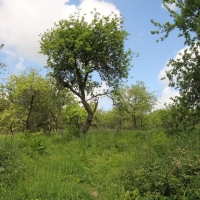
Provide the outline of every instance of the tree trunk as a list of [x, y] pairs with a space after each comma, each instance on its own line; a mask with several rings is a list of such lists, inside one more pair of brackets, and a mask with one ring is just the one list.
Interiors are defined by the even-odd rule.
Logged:
[[35, 95], [32, 95], [29, 108], [28, 115], [26, 121], [26, 129], [31, 131], [32, 127], [31, 126], [30, 119], [32, 112], [34, 99], [35, 97]]
[[10, 124], [10, 131], [11, 135], [14, 135], [13, 128]]
[[132, 116], [133, 128], [136, 129], [137, 129], [137, 120], [135, 115]]
[[60, 112], [57, 117], [56, 114], [53, 113], [53, 111], [50, 111], [50, 112], [55, 123], [55, 127], [56, 131], [60, 137], [61, 133], [60, 135], [60, 129], [59, 116]]
[[136, 130], [137, 128], [137, 122], [135, 114], [134, 116], [134, 126]]
[[95, 113], [98, 106], [98, 101], [96, 102], [94, 110], [92, 110], [90, 106], [85, 99], [81, 99], [82, 101], [82, 103], [84, 107], [88, 114], [87, 118], [84, 125], [83, 124], [82, 133], [86, 133], [89, 129], [89, 128], [91, 125], [94, 114]]
[[87, 118], [84, 124], [82, 129], [82, 133], [86, 133], [89, 129], [89, 128], [91, 125], [94, 113], [92, 112], [88, 112], [87, 110], [88, 114]]
[[56, 122], [56, 131], [60, 137], [60, 134], [61, 136], [59, 123], [57, 120]]

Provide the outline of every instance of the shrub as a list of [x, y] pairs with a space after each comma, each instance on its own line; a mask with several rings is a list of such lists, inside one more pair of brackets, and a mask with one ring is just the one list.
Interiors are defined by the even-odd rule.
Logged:
[[165, 133], [161, 132], [159, 133], [157, 133], [153, 134], [152, 142], [152, 146], [158, 155], [160, 157], [167, 156], [165, 155], [169, 153], [169, 139]]
[[74, 136], [76, 137], [80, 137], [80, 130], [77, 126], [73, 125], [70, 126], [68, 131]]
[[148, 199], [200, 199], [200, 155], [190, 151], [178, 148], [174, 153], [174, 155], [172, 155], [167, 158], [166, 157], [157, 159], [152, 165], [146, 166], [132, 162], [126, 164], [123, 168], [120, 177], [125, 191], [128, 191], [129, 195], [133, 193], [137, 190], [142, 198], [143, 199], [147, 198]]

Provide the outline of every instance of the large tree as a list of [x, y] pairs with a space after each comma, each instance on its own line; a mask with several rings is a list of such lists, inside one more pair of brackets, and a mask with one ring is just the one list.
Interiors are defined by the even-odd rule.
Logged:
[[107, 94], [108, 91], [97, 92], [97, 88], [100, 88], [103, 82], [113, 89], [114, 89], [120, 84], [122, 80], [127, 78], [132, 54], [131, 50], [125, 51], [124, 44], [124, 40], [127, 38], [128, 34], [123, 28], [123, 20], [121, 16], [114, 15], [106, 16], [102, 16], [94, 10], [93, 14], [93, 18], [91, 22], [87, 22], [84, 15], [81, 17], [79, 12], [73, 15], [72, 14], [68, 20], [62, 20], [55, 24], [55, 27], [41, 34], [41, 39], [40, 43], [41, 49], [41, 53], [48, 56], [47, 67], [51, 69], [51, 76], [60, 84], [65, 87], [70, 89], [76, 96], [80, 98], [83, 105], [88, 115], [85, 123], [82, 129], [83, 133], [87, 132], [91, 124], [95, 112], [98, 105], [98, 98], [103, 95]]
[[[173, 20], [164, 24], [158, 23], [152, 20], [153, 24], [159, 29], [151, 32], [154, 34], [163, 34], [160, 39], [161, 41], [168, 37], [171, 32], [175, 29], [179, 29], [179, 33], [178, 37], [183, 37], [185, 41], [184, 40], [184, 45], [186, 45], [185, 51], [181, 54], [179, 59], [171, 59], [168, 64], [170, 67], [168, 71], [166, 71], [166, 75], [170, 82], [169, 85], [178, 89], [180, 93], [180, 97], [176, 97], [176, 101], [185, 107], [189, 109], [193, 109], [200, 110], [200, 54], [199, 50], [200, 40], [200, 0], [163, 0], [163, 4], [168, 11]], [[172, 5], [176, 7], [177, 12], [172, 9]]]

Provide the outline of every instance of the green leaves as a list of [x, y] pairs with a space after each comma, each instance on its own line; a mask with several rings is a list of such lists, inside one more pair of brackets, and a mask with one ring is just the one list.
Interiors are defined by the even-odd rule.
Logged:
[[57, 79], [59, 83], [66, 86], [65, 82], [67, 82], [68, 87], [72, 90], [76, 88], [86, 91], [87, 89], [87, 83], [92, 81], [88, 76], [95, 71], [97, 72], [102, 80], [106, 81], [109, 86], [114, 86], [119, 79], [126, 78], [129, 67], [129, 63], [131, 58], [131, 51], [124, 52], [124, 40], [129, 35], [126, 31], [122, 29], [122, 24], [123, 22], [121, 18], [115, 15], [109, 16], [102, 16], [98, 13], [94, 11], [93, 14], [93, 19], [91, 23], [87, 22], [84, 17], [80, 18], [80, 12], [70, 16], [70, 20], [62, 20], [55, 24], [55, 28], [48, 30], [43, 34], [41, 34], [41, 53], [48, 56], [48, 67], [54, 71], [53, 76]]
[[154, 92], [149, 92], [145, 85], [143, 81], [137, 81], [135, 85], [127, 86], [122, 87], [120, 90], [116, 91], [116, 92], [113, 97], [115, 102], [116, 107], [120, 110], [125, 112], [130, 116], [130, 120], [131, 120], [133, 124], [133, 128], [138, 128], [138, 126], [143, 127], [145, 123], [145, 118], [147, 114], [151, 112], [153, 108], [156, 104], [157, 100], [155, 95]]
[[[187, 45], [187, 47], [182, 54], [180, 54], [178, 59], [171, 59], [167, 65], [171, 68], [165, 73], [170, 82], [168, 86], [174, 87], [179, 90], [181, 96], [176, 98], [176, 102], [189, 109], [195, 109], [199, 110], [200, 106], [200, 80], [199, 82], [200, 76], [199, 70], [200, 62], [199, 46], [200, 34], [200, 0], [181, 0], [177, 1], [173, 0], [163, 0], [163, 4], [169, 12], [171, 17], [173, 18], [173, 22], [167, 22], [162, 25], [152, 20], [152, 23], [159, 29], [151, 32], [154, 34], [165, 34], [160, 39], [161, 41], [169, 36], [169, 35], [174, 29], [178, 29], [179, 31], [178, 37], [184, 37], [185, 40], [183, 45]], [[175, 4], [177, 12], [169, 8], [171, 4]]]
[[54, 129], [56, 131], [60, 134], [60, 126], [63, 126], [63, 119], [62, 112], [63, 106], [70, 104], [74, 101], [74, 96], [67, 90], [57, 86], [49, 78], [45, 78], [38, 74], [37, 70], [31, 69], [30, 71], [26, 71], [17, 76], [15, 75], [11, 75], [3, 86], [0, 99], [0, 127], [1, 131], [5, 132], [9, 131], [12, 133], [21, 131], [25, 129], [32, 132], [38, 131], [41, 129], [43, 129], [45, 133]]
[[[169, 22], [167, 22], [163, 25], [153, 20], [150, 21], [160, 30], [157, 30], [153, 31], [150, 33], [155, 34], [164, 33], [164, 36], [160, 37], [161, 41], [165, 38], [167, 38], [172, 31], [176, 28], [178, 28], [180, 32], [179, 37], [184, 35], [185, 39], [185, 45], [189, 45], [190, 46], [196, 42], [199, 38], [199, 35], [197, 31], [199, 26], [199, 17], [200, 1], [198, 0], [182, 0], [178, 1], [170, 0], [163, 0], [163, 4], [168, 11], [169, 11], [170, 15], [173, 19], [173, 23]], [[170, 10], [170, 5], [174, 4], [175, 3], [177, 10], [177, 12], [171, 9]], [[191, 36], [192, 33], [192, 38]]]
[[[50, 90], [48, 86], [48, 82], [41, 77], [36, 71], [31, 69], [29, 75], [25, 72], [20, 75], [21, 76], [12, 75], [9, 77], [7, 82], [4, 86], [4, 93], [6, 94], [6, 98], [9, 103], [8, 109], [5, 109], [2, 114], [1, 123], [5, 123], [9, 126], [13, 127], [18, 131], [21, 129], [25, 128], [29, 130], [34, 131], [41, 119], [42, 121], [46, 116], [46, 111], [47, 111], [44, 99], [48, 100], [48, 94]], [[16, 129], [18, 123], [18, 128]]]
[[[115, 88], [127, 78], [128, 78], [128, 72], [130, 68], [130, 61], [132, 57], [132, 50], [124, 51], [124, 40], [127, 38], [128, 34], [123, 28], [123, 22], [122, 17], [113, 14], [109, 16], [102, 16], [94, 10], [91, 14], [94, 14], [91, 23], [86, 22], [85, 16], [80, 17], [80, 12], [70, 16], [69, 20], [62, 20], [55, 24], [55, 27], [40, 35], [41, 37], [40, 45], [41, 49], [41, 53], [48, 56], [47, 65], [52, 71], [51, 75], [56, 79], [58, 83], [68, 89], [81, 99], [82, 103], [88, 114], [88, 125], [90, 125], [95, 111], [98, 104], [98, 97], [108, 94], [108, 91], [95, 92], [96, 87], [100, 87], [103, 81], [110, 87]], [[86, 100], [89, 95], [89, 101], [95, 103], [95, 107], [94, 110]], [[94, 72], [97, 77], [93, 78]]]

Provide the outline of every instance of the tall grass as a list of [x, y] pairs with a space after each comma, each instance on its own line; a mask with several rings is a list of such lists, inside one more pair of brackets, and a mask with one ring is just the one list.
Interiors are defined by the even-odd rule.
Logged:
[[126, 199], [200, 199], [200, 181], [199, 177], [200, 169], [200, 144], [199, 146], [200, 134], [197, 132], [189, 135], [169, 136], [162, 132], [122, 131], [121, 132], [105, 130], [92, 130], [85, 135], [80, 135], [65, 131], [61, 137], [54, 135], [50, 136], [25, 134], [10, 136], [0, 136], [0, 199], [7, 200], [40, 200], [83, 199], [87, 200], [94, 199], [117, 199], [121, 200]]

